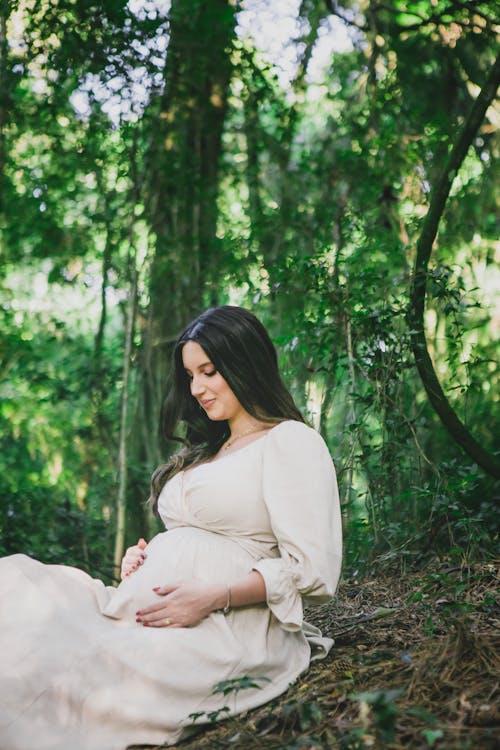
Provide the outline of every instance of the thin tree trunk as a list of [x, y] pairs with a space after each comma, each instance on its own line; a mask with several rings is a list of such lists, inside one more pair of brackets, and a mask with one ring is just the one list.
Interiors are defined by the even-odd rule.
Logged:
[[[124, 360], [123, 364], [122, 391], [118, 459], [118, 489], [116, 511], [116, 524], [113, 569], [115, 578], [119, 579], [121, 562], [125, 545], [128, 476], [128, 427], [130, 371], [137, 304], [138, 281], [137, 254], [134, 233], [134, 219], [132, 214], [128, 229], [128, 235], [130, 251], [128, 257], [128, 270], [130, 281], [129, 297], [127, 307]], [[137, 167], [137, 134], [135, 134], [130, 155], [131, 180], [132, 184], [131, 195], [131, 202], [134, 207], [140, 196], [141, 181]], [[107, 274], [106, 264], [103, 273]]]
[[102, 360], [102, 349], [107, 319], [107, 307], [106, 290], [108, 283], [108, 277], [111, 266], [112, 250], [111, 225], [111, 220], [107, 206], [105, 211], [106, 221], [106, 239], [103, 253], [102, 266], [101, 303], [101, 313], [98, 327], [94, 341], [94, 368], [97, 376], [99, 376]]
[[9, 2], [5, 2], [5, 4], [0, 12], [0, 214], [3, 210], [5, 201], [5, 177], [6, 155], [6, 127], [8, 118], [9, 88], [7, 79], [8, 71], [8, 51], [7, 28], [7, 20], [10, 14], [11, 7]]
[[[353, 483], [354, 463], [354, 456], [356, 448], [357, 439], [355, 430], [351, 428], [350, 431], [351, 444], [349, 448], [345, 497], [343, 504], [343, 513], [346, 523], [349, 521], [349, 517], [350, 501]], [[350, 387], [354, 393], [357, 388], [352, 341], [351, 320], [347, 308], [347, 298], [346, 301], [346, 311], [344, 317], [345, 321], [346, 341], [348, 360], [348, 367], [350, 379]], [[356, 418], [354, 403], [354, 398], [351, 394], [349, 398], [349, 405], [348, 412], [351, 425], [355, 424]]]
[[127, 435], [130, 368], [137, 294], [137, 273], [135, 252], [132, 256], [134, 265], [127, 309], [127, 316], [123, 370], [123, 383], [121, 405], [120, 430], [118, 462], [118, 491], [116, 509], [116, 528], [114, 552], [114, 574], [117, 579], [120, 573], [120, 564], [123, 556], [124, 548], [126, 517], [127, 464]]
[[410, 303], [407, 316], [415, 362], [430, 401], [449, 434], [485, 472], [500, 479], [500, 464], [497, 458], [478, 443], [457, 415], [448, 400], [438, 380], [427, 346], [424, 318], [428, 264], [439, 225], [453, 181], [482, 122], [489, 106], [493, 102], [500, 80], [500, 55], [490, 70], [485, 83], [464, 123], [434, 188], [430, 204], [418, 243], [413, 277], [410, 293]]

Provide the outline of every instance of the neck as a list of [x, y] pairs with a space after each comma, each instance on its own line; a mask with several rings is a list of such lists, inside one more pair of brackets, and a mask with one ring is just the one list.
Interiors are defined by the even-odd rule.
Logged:
[[243, 433], [251, 429], [258, 429], [261, 423], [256, 419], [246, 414], [235, 417], [234, 419], [228, 420], [229, 430], [230, 428], [231, 437], [234, 437]]

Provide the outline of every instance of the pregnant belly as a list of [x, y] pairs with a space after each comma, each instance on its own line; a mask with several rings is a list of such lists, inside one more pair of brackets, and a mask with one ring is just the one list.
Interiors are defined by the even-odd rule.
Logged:
[[102, 609], [103, 614], [110, 617], [129, 620], [135, 622], [135, 614], [137, 610], [155, 603], [158, 599], [152, 588], [185, 580], [200, 580], [209, 583], [230, 583], [251, 571], [254, 559], [233, 540], [220, 534], [192, 527], [180, 527], [159, 534], [153, 538], [146, 548], [146, 559], [140, 568], [122, 581], [118, 587], [112, 592], [109, 600]]

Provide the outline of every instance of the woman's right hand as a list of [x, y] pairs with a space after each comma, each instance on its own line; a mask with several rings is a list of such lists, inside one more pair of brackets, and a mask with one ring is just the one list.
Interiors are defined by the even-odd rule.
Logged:
[[146, 556], [145, 552], [143, 550], [147, 547], [147, 543], [142, 537], [136, 545], [128, 548], [122, 560], [121, 567], [121, 578], [122, 580], [136, 570], [142, 565]]

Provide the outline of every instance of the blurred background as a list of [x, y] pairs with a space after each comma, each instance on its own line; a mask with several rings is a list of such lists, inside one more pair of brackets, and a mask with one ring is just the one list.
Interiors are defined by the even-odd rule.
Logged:
[[338, 471], [346, 540], [346, 570], [352, 576], [377, 563], [403, 572], [435, 556], [457, 565], [491, 556], [496, 545], [498, 488], [491, 468], [498, 459], [499, 394], [496, 343], [500, 323], [498, 213], [495, 190], [500, 109], [492, 103], [473, 135], [451, 190], [426, 273], [425, 343], [447, 402], [486, 457], [482, 467], [456, 441], [431, 404], [415, 362], [413, 273], [424, 217], [446, 159], [494, 62], [499, 26], [499, 3], [453, 0], [303, 0], [3, 0], [0, 13], [0, 554], [24, 552], [47, 562], [66, 562], [110, 580], [123, 547], [159, 528], [145, 505], [151, 472], [175, 448], [161, 441], [158, 428], [173, 342], [184, 325], [207, 306], [229, 303], [247, 306], [266, 324], [278, 348], [284, 377], [306, 418], [325, 436]]

